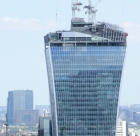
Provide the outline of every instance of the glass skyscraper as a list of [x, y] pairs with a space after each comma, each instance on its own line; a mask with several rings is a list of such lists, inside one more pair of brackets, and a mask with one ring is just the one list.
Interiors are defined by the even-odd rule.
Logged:
[[116, 134], [117, 115], [118, 109], [121, 80], [126, 49], [127, 46], [126, 41], [127, 34], [118, 26], [102, 22], [97, 24], [96, 25], [96, 31], [92, 31], [92, 23], [86, 23], [83, 19], [79, 18], [73, 18], [71, 24], [71, 31], [58, 31], [54, 33], [49, 33], [44, 37], [45, 43], [45, 50], [49, 88], [51, 105], [52, 117], [52, 128], [53, 136], [115, 136]]
[[15, 91], [10, 91], [8, 92], [7, 105], [7, 123], [10, 125], [14, 125], [17, 120], [18, 120], [18, 116], [15, 116], [16, 109], [17, 110], [32, 110], [33, 108], [33, 91], [31, 90], [13, 90]]

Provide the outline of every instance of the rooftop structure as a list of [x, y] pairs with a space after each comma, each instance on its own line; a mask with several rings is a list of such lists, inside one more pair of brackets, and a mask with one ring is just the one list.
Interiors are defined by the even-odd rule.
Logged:
[[71, 27], [70, 31], [57, 31], [54, 33], [50, 33], [46, 36], [45, 37], [45, 44], [49, 43], [47, 42], [53, 43], [57, 43], [58, 45], [58, 41], [61, 45], [66, 45], [67, 43], [71, 43], [71, 45], [78, 43], [83, 44], [81, 43], [86, 43], [86, 45], [94, 44], [99, 45], [103, 43], [105, 45], [113, 45], [117, 46], [118, 45], [122, 45], [126, 46], [126, 38], [128, 34], [123, 31], [123, 29], [116, 25], [111, 24], [103, 22], [98, 22], [96, 25], [96, 31], [92, 31], [92, 23], [89, 23], [85, 22], [83, 18], [73, 18], [71, 22]]

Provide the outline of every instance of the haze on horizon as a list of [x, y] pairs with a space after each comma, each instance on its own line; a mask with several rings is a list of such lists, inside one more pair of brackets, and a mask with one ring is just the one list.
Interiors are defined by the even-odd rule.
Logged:
[[[26, 0], [22, 1], [12, 0], [0, 1], [0, 10], [1, 8], [0, 17], [0, 78], [0, 94], [0, 105], [6, 105], [7, 101], [8, 91], [12, 90], [25, 89], [30, 89], [34, 91], [34, 104], [40, 104], [44, 105], [49, 104], [49, 95], [48, 88], [46, 67], [44, 51], [44, 37], [47, 33], [52, 32], [58, 30], [70, 30], [70, 21], [72, 16], [71, 9], [71, 0], [65, 0], [57, 1], [57, 5], [55, 0], [50, 1], [44, 0], [40, 1], [36, 0]], [[140, 104], [139, 96], [140, 94], [140, 52], [139, 54], [140, 46], [140, 37], [139, 39], [140, 31], [140, 18], [137, 16], [140, 11], [138, 5], [140, 5], [140, 1], [138, 0], [133, 1], [129, 0], [103, 0], [98, 6], [97, 21], [102, 21], [117, 24], [123, 27], [128, 34], [128, 42], [127, 53], [124, 71], [122, 85], [121, 94], [121, 98], [120, 103], [123, 105], [129, 102], [133, 104]], [[76, 16], [85, 18], [86, 21], [88, 17], [84, 14], [83, 5], [80, 13], [76, 12]], [[85, 6], [89, 2], [86, 0], [80, 0]], [[56, 21], [56, 10], [58, 16]], [[93, 3], [98, 2], [94, 0]]]

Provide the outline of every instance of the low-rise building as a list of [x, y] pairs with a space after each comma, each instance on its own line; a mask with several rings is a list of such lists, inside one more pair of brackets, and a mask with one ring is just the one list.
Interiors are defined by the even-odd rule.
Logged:
[[15, 118], [16, 116], [15, 123], [17, 125], [23, 125], [21, 124], [28, 125], [34, 125], [38, 124], [39, 116], [39, 111], [37, 110], [16, 110], [15, 113]]

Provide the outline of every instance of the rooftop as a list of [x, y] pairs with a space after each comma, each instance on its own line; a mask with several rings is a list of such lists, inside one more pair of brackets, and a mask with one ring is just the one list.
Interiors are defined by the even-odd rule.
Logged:
[[72, 12], [71, 27], [69, 31], [57, 31], [53, 33], [50, 33], [44, 37], [45, 42], [45, 46], [48, 43], [59, 43], [65, 45], [67, 44], [65, 43], [71, 43], [72, 46], [75, 43], [82, 43], [87, 45], [91, 43], [97, 43], [97, 45], [99, 45], [98, 43], [102, 43], [108, 45], [126, 45], [127, 37], [128, 35], [120, 26], [105, 22], [97, 22], [97, 23], [94, 21], [95, 17], [97, 11], [94, 6], [92, 6], [91, 0], [89, 0], [89, 2], [88, 6], [83, 7], [88, 9], [86, 13], [89, 14], [89, 19], [87, 23], [84, 19], [85, 18], [81, 18], [75, 17], [75, 12], [76, 10], [80, 11], [80, 6], [83, 4], [73, 0], [72, 5]]

